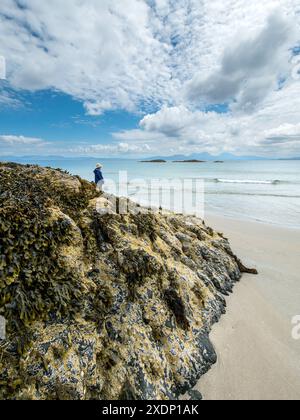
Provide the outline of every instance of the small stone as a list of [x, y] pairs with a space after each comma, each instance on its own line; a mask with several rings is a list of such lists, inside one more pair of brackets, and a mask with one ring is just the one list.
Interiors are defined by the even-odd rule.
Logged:
[[203, 396], [202, 395], [199, 391], [195, 390], [190, 390], [189, 392], [188, 390], [188, 394], [191, 398], [189, 399], [192, 401], [201, 401], [203, 400]]

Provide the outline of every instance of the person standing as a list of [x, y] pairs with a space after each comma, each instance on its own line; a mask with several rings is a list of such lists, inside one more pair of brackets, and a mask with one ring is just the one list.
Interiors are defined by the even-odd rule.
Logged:
[[102, 192], [104, 183], [104, 178], [102, 172], [103, 165], [102, 167], [102, 165], [98, 163], [96, 166], [96, 169], [94, 170], [95, 178], [95, 182], [97, 186], [97, 189], [101, 192]]

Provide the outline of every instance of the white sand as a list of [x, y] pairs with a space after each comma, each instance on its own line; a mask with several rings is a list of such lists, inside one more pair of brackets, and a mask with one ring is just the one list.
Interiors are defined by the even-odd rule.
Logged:
[[218, 363], [199, 382], [196, 388], [201, 392], [206, 400], [225, 399], [238, 400], [273, 399], [300, 399], [300, 340], [292, 339], [292, 318], [296, 315], [300, 315], [300, 231], [265, 225], [253, 222], [231, 220], [210, 215], [206, 220], [209, 225], [225, 233], [237, 255], [250, 267], [256, 267], [259, 271], [259, 276], [245, 275], [236, 287], [233, 294], [228, 300], [228, 312], [213, 329], [211, 339], [218, 354]]

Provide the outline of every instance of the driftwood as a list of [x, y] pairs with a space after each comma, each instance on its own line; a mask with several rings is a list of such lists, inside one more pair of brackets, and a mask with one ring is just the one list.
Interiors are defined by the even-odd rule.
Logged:
[[247, 268], [242, 262], [231, 250], [227, 249], [227, 253], [235, 260], [241, 273], [257, 275], [259, 274], [257, 269], [253, 268], [254, 269]]

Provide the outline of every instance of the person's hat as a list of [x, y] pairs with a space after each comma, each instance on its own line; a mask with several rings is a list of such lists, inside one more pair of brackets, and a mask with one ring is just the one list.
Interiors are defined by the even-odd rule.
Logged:
[[98, 163], [97, 165], [96, 163], [96, 168], [100, 168], [99, 169], [103, 167], [102, 164]]

